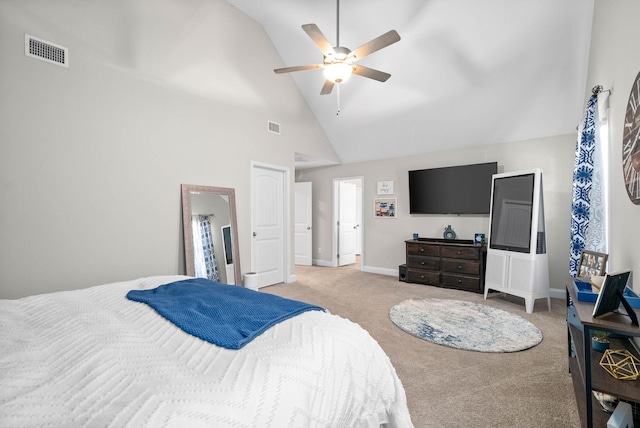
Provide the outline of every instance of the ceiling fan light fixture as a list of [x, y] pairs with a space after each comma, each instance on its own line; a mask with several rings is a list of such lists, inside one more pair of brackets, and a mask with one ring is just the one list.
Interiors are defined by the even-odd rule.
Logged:
[[325, 78], [330, 81], [334, 83], [341, 83], [346, 81], [351, 75], [353, 71], [353, 67], [349, 64], [345, 63], [334, 63], [325, 66], [323, 70]]

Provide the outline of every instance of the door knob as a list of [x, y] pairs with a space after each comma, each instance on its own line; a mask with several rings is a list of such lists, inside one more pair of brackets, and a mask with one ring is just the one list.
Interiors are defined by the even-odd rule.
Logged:
[[256, 237], [257, 235], [257, 233], [255, 232], [253, 232], [253, 237]]
[[307, 230], [311, 230], [311, 229], [310, 225], [308, 228], [307, 226]]

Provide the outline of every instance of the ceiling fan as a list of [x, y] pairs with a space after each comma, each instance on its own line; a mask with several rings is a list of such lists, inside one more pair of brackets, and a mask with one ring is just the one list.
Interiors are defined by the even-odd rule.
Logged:
[[391, 76], [391, 74], [353, 63], [400, 40], [400, 36], [395, 30], [391, 30], [352, 51], [345, 47], [340, 46], [339, 33], [339, 0], [337, 0], [336, 46], [332, 47], [330, 43], [316, 24], [304, 24], [302, 28], [324, 55], [323, 64], [315, 64], [280, 68], [273, 70], [276, 74], [315, 69], [323, 69], [326, 80], [321, 91], [321, 95], [330, 94], [335, 84], [345, 81], [353, 74], [384, 82]]

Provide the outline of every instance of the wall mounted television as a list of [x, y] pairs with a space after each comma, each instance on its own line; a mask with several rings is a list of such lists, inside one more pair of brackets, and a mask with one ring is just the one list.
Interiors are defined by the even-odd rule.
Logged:
[[409, 184], [410, 214], [490, 214], [492, 176], [497, 173], [497, 162], [486, 163], [427, 169], [409, 171]]

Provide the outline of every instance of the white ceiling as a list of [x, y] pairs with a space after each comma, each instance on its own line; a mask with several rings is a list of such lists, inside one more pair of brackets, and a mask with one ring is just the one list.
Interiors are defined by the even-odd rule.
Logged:
[[[357, 76], [342, 84], [329, 95], [319, 95], [324, 79], [321, 69], [278, 75], [283, 79], [293, 78], [341, 160], [345, 163], [412, 155], [484, 144], [509, 142], [573, 133], [584, 107], [591, 25], [594, 0], [341, 0], [340, 5], [340, 44], [352, 50], [393, 28], [402, 36], [400, 41], [361, 60], [359, 64], [390, 73], [392, 77], [384, 83]], [[333, 45], [336, 39], [336, 0], [227, 0], [233, 5], [261, 24], [282, 59], [282, 67], [321, 63], [323, 55], [301, 28], [302, 24], [315, 23]]]

